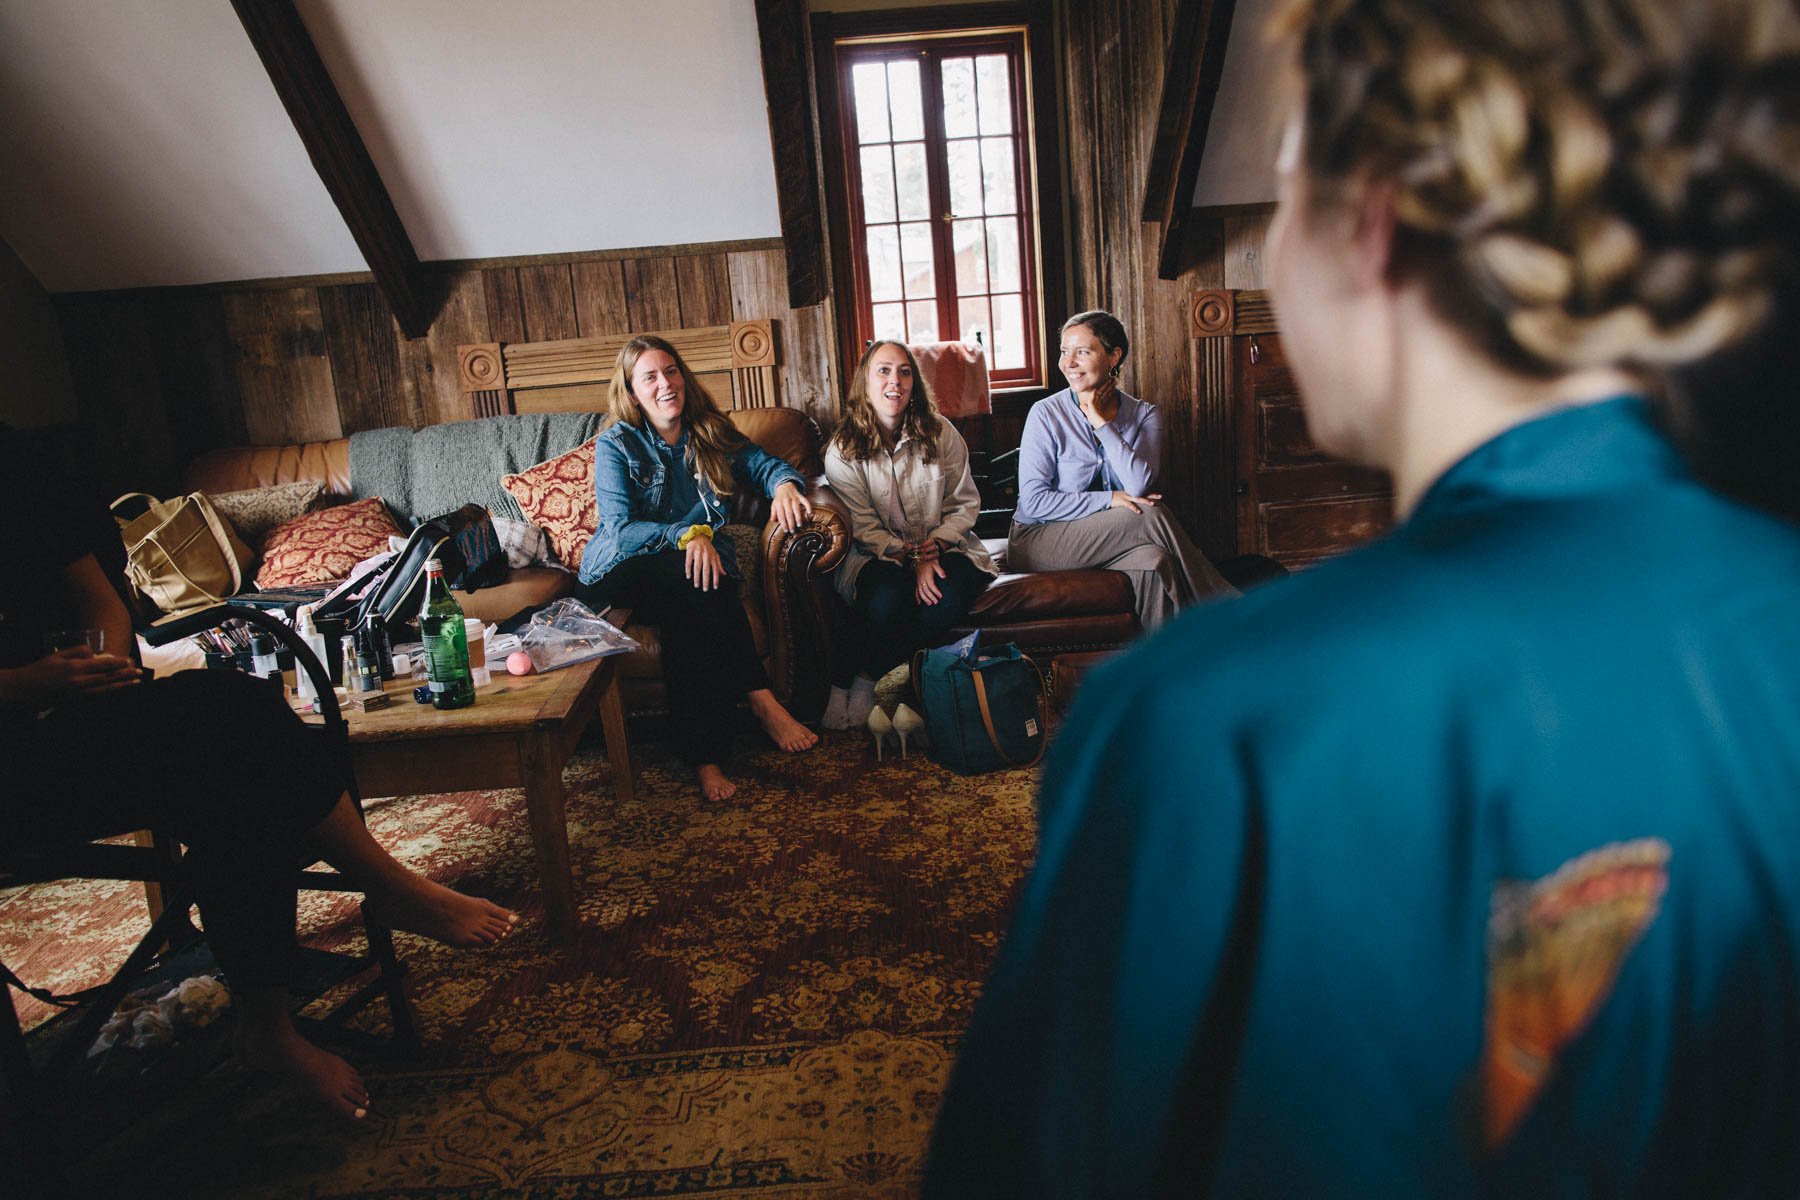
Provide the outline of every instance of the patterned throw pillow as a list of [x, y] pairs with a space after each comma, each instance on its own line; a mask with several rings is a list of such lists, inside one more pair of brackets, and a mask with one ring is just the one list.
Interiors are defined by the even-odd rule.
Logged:
[[276, 528], [267, 538], [262, 566], [255, 581], [259, 590], [345, 579], [357, 562], [388, 550], [388, 537], [402, 533], [379, 498], [371, 498], [302, 515]]
[[590, 439], [575, 449], [516, 474], [504, 475], [502, 485], [518, 503], [527, 521], [543, 527], [559, 560], [572, 571], [579, 568], [583, 551], [597, 529], [597, 507], [594, 487], [595, 439]]
[[260, 553], [266, 536], [277, 527], [313, 509], [325, 491], [325, 482], [317, 480], [306, 480], [223, 493], [208, 494], [215, 510], [228, 521], [247, 544]]

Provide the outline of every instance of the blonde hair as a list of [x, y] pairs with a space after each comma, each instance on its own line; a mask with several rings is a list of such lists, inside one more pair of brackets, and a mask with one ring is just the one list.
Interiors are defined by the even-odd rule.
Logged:
[[900, 348], [913, 372], [913, 387], [906, 410], [902, 416], [899, 434], [911, 438], [924, 462], [936, 461], [943, 419], [931, 397], [915, 357], [905, 343], [889, 340], [876, 340], [867, 347], [852, 372], [848, 383], [844, 418], [831, 439], [847, 460], [868, 461], [882, 445], [882, 432], [869, 399], [867, 380], [869, 363], [875, 352], [886, 345]]
[[1335, 183], [1365, 176], [1391, 184], [1395, 197], [1394, 270], [1422, 281], [1435, 307], [1505, 366], [1544, 375], [1585, 367], [1664, 368], [1697, 362], [1746, 337], [1764, 320], [1779, 280], [1794, 268], [1800, 199], [1800, 24], [1790, 0], [1294, 0], [1279, 23], [1296, 36], [1303, 84], [1303, 161], [1323, 204], [1332, 203]]
[[664, 339], [653, 335], [639, 335], [627, 341], [618, 354], [608, 391], [608, 411], [611, 421], [627, 423], [641, 430], [646, 420], [634, 397], [631, 383], [636, 362], [648, 351], [660, 351], [672, 357], [684, 383], [684, 399], [681, 421], [689, 436], [689, 459], [705, 476], [715, 493], [722, 497], [730, 495], [734, 488], [731, 462], [746, 440], [719, 408], [708, 390], [699, 382], [675, 348]]

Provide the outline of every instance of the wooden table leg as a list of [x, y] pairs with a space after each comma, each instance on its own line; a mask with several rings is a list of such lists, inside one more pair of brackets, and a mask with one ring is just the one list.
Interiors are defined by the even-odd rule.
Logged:
[[636, 796], [628, 745], [618, 669], [615, 663], [600, 698], [600, 712], [606, 749], [613, 776], [616, 803], [631, 803]]
[[543, 736], [530, 734], [523, 736], [521, 750], [524, 767], [524, 788], [550, 936], [557, 941], [571, 940], [578, 923], [571, 872], [566, 823], [566, 794], [562, 779], [563, 760]]

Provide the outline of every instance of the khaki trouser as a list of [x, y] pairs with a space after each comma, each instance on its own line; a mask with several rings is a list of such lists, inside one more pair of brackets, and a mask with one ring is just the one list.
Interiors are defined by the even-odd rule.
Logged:
[[1182, 608], [1211, 595], [1237, 593], [1195, 546], [1165, 505], [1157, 504], [1139, 512], [1118, 506], [1079, 520], [1011, 526], [1006, 567], [1012, 571], [1036, 571], [1081, 568], [1101, 568], [1119, 571], [1130, 577], [1138, 621], [1146, 631], [1155, 629]]

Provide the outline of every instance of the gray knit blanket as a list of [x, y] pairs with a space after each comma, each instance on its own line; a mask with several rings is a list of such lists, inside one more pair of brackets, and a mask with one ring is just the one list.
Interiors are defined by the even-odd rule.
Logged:
[[379, 496], [397, 516], [414, 524], [472, 503], [481, 504], [496, 516], [520, 520], [524, 516], [500, 482], [503, 475], [518, 472], [575, 448], [597, 432], [604, 417], [597, 413], [545, 413], [512, 415], [457, 422], [418, 429], [388, 428], [351, 434], [350, 440], [350, 485], [355, 499]]

